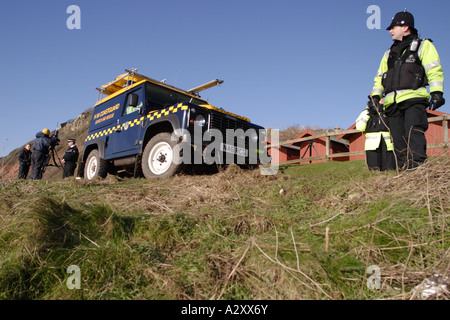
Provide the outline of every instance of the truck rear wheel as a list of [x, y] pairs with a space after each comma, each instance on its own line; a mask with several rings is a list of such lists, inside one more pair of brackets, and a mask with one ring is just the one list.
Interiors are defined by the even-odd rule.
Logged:
[[91, 180], [95, 177], [98, 176], [102, 178], [105, 178], [107, 174], [107, 163], [104, 159], [100, 158], [99, 153], [97, 149], [95, 149], [90, 152], [86, 161], [84, 172], [84, 176], [87, 180]]
[[142, 158], [142, 170], [144, 175], [147, 179], [154, 178], [167, 178], [172, 176], [181, 170], [181, 164], [176, 163], [174, 160], [176, 156], [174, 152], [174, 148], [177, 144], [177, 142], [171, 139], [171, 134], [163, 132], [158, 134], [149, 141], [144, 150]]

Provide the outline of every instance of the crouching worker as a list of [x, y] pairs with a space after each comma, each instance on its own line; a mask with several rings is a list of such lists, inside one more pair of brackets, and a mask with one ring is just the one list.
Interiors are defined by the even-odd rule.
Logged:
[[369, 101], [367, 108], [361, 113], [356, 121], [356, 129], [362, 132], [365, 132], [365, 144], [366, 162], [369, 170], [376, 170], [383, 171], [395, 169], [395, 163], [394, 148], [390, 134], [387, 125], [387, 119], [382, 112], [382, 105], [375, 106], [372, 101]]

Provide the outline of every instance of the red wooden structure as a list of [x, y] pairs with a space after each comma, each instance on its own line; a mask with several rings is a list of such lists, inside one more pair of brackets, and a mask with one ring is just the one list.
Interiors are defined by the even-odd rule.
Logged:
[[[292, 140], [304, 139], [304, 141], [290, 143], [282, 145], [269, 149], [269, 155], [271, 155], [272, 150], [277, 150], [273, 152], [278, 152], [279, 157], [278, 162], [288, 161], [302, 159], [300, 162], [306, 162], [313, 163], [327, 161], [322, 157], [325, 157], [327, 153], [327, 138], [322, 135], [316, 138], [313, 137], [319, 134], [308, 129]], [[330, 141], [330, 154], [347, 153], [349, 148], [348, 142], [331, 138]], [[334, 161], [348, 161], [349, 157], [347, 156], [342, 157], [330, 158]], [[276, 157], [274, 157], [274, 161], [276, 161]], [[313, 158], [310, 161], [309, 158]], [[310, 139], [306, 138], [310, 137]], [[322, 159], [315, 159], [320, 158]]]
[[[450, 118], [448, 114], [442, 112], [429, 110], [427, 108], [427, 114], [429, 123], [429, 127], [425, 134], [428, 146], [427, 151], [427, 155], [439, 156], [445, 154], [445, 141], [447, 144], [450, 131], [449, 124]], [[349, 141], [349, 152], [364, 151], [365, 135], [358, 132], [359, 133], [351, 133], [342, 135], [337, 137], [339, 139]], [[355, 155], [349, 157], [349, 160], [356, 160], [365, 159], [365, 155]], [[355, 129], [355, 123], [347, 129]], [[447, 147], [447, 154], [450, 154]]]
[[[279, 144], [274, 144], [268, 151], [269, 155], [278, 155], [278, 158], [274, 157], [273, 162], [287, 162], [286, 164], [294, 163], [309, 162], [311, 163], [325, 161], [341, 161], [364, 160], [365, 156], [364, 149], [365, 135], [355, 129], [355, 123], [346, 130], [336, 131], [331, 130], [319, 134], [310, 130], [306, 130], [297, 137], [287, 141], [283, 141]], [[450, 115], [439, 111], [435, 111], [427, 110], [429, 127], [425, 134], [427, 141], [427, 155], [432, 156], [450, 155], [450, 146], [449, 142], [450, 128], [449, 124], [450, 120]]]

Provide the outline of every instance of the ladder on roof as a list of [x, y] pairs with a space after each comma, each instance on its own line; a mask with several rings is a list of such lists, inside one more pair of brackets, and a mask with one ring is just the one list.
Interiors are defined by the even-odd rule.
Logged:
[[[95, 89], [99, 91], [98, 95], [97, 102], [101, 100], [102, 99], [104, 94], [109, 95], [114, 93], [114, 92], [123, 88], [127, 88], [132, 85], [135, 81], [135, 76], [137, 73], [137, 68], [133, 68], [129, 70], [125, 69], [126, 73], [118, 76], [116, 79], [106, 84], [101, 86], [100, 88]], [[112, 92], [111, 89], [115, 89]], [[122, 83], [125, 82], [125, 84]]]
[[136, 82], [146, 79], [150, 80], [154, 82], [159, 83], [163, 86], [178, 90], [194, 96], [199, 96], [199, 92], [220, 84], [224, 82], [223, 80], [216, 79], [199, 86], [193, 88], [189, 90], [185, 90], [166, 84], [164, 80], [162, 81], [158, 81], [137, 73], [138, 68], [134, 68], [130, 69], [126, 69], [124, 74], [120, 75], [114, 80], [106, 84], [101, 86], [100, 88], [96, 88], [99, 92], [98, 94], [97, 103], [103, 99], [103, 95], [110, 95], [124, 88], [128, 89], [130, 87]]

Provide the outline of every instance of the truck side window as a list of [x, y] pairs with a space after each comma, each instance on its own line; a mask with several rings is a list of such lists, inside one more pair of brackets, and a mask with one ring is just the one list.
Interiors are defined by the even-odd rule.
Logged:
[[[139, 109], [143, 107], [143, 92], [142, 88], [141, 88], [137, 90], [129, 93], [126, 98], [125, 102], [125, 106], [124, 110], [123, 115], [126, 115], [139, 111]], [[138, 101], [138, 103], [136, 107], [129, 105], [129, 98], [130, 94], [136, 94], [139, 96]]]

